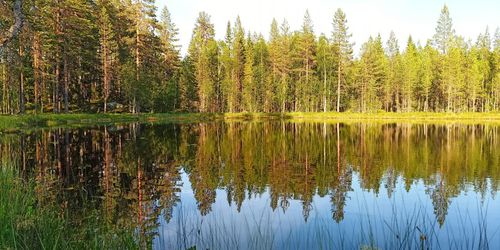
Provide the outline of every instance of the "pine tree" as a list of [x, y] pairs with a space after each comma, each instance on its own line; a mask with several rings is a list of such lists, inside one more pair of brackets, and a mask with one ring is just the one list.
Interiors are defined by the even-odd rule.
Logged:
[[423, 95], [423, 111], [426, 112], [429, 110], [430, 102], [430, 98], [432, 86], [436, 76], [435, 67], [434, 61], [436, 60], [438, 52], [433, 48], [431, 46], [429, 42], [424, 48], [421, 57], [421, 64], [419, 68], [419, 80], [422, 87]]
[[481, 64], [480, 60], [479, 49], [474, 45], [467, 54], [466, 57], [465, 70], [466, 68], [465, 76], [465, 80], [468, 86], [465, 88], [466, 94], [467, 104], [467, 111], [471, 111], [473, 112], [477, 111], [477, 107], [480, 100], [480, 98], [483, 94], [483, 88], [484, 76], [481, 70]]
[[199, 102], [197, 106], [199, 111], [204, 112], [208, 112], [210, 108], [210, 100], [213, 100], [213, 94], [215, 93], [214, 86], [213, 71], [216, 66], [212, 64], [212, 53], [215, 45], [216, 47], [217, 45], [214, 38], [215, 33], [213, 25], [210, 20], [210, 16], [206, 12], [201, 12], [198, 17], [193, 33], [190, 45], [189, 46], [189, 53], [195, 69], [195, 77], [197, 84]]
[[359, 108], [361, 112], [375, 111], [382, 107], [381, 98], [380, 98], [383, 94], [382, 87], [387, 78], [387, 73], [388, 63], [384, 51], [380, 35], [376, 39], [370, 38], [362, 47], [362, 53], [359, 66], [359, 84], [357, 87], [359, 102]]
[[270, 75], [274, 90], [274, 94], [276, 101], [277, 110], [281, 112], [285, 112], [287, 107], [287, 102], [290, 101], [288, 97], [289, 96], [291, 63], [291, 40], [288, 22], [285, 19], [279, 28], [277, 23], [274, 19], [271, 26], [270, 43], [270, 53], [271, 73]]
[[322, 83], [321, 93], [322, 97], [322, 106], [323, 112], [329, 111], [331, 106], [330, 99], [331, 101], [331, 94], [332, 74], [335, 70], [335, 63], [333, 59], [334, 52], [336, 53], [325, 35], [321, 35], [318, 40], [317, 47], [316, 62], [317, 60], [317, 73]]
[[[156, 17], [156, 9], [154, 0], [127, 0], [125, 7], [128, 19], [133, 23], [127, 27], [129, 35], [124, 39], [130, 51], [129, 52], [133, 57], [128, 57], [127, 65], [122, 68], [125, 81], [127, 85], [127, 93], [130, 105], [130, 112], [135, 113], [140, 112], [142, 108], [152, 107], [151, 91], [159, 84], [158, 74], [153, 70], [159, 62], [157, 55], [160, 48], [160, 40], [154, 35], [158, 28], [158, 23]], [[136, 76], [131, 78], [130, 71], [133, 67], [132, 73]]]
[[495, 34], [494, 39], [493, 60], [491, 90], [490, 89], [491, 108], [496, 111], [500, 110], [500, 28], [497, 28]]
[[254, 80], [256, 88], [256, 104], [259, 112], [270, 112], [272, 103], [272, 94], [273, 92], [272, 85], [267, 82], [269, 73], [269, 50], [265, 40], [262, 35], [258, 35], [257, 40], [254, 46], [254, 58], [255, 62], [254, 71]]
[[338, 55], [336, 56], [338, 61], [337, 70], [337, 103], [336, 108], [337, 112], [340, 112], [341, 85], [345, 83], [347, 69], [352, 59], [353, 50], [352, 49], [353, 44], [349, 41], [352, 35], [348, 31], [347, 20], [345, 15], [343, 11], [339, 8], [335, 13], [333, 21], [333, 43], [337, 48]]
[[234, 28], [233, 33], [232, 50], [231, 54], [233, 58], [232, 71], [232, 83], [228, 97], [230, 105], [229, 106], [229, 112], [237, 112], [241, 110], [242, 106], [241, 100], [243, 85], [244, 70], [245, 60], [245, 35], [240, 18], [238, 15]]
[[256, 97], [257, 99], [256, 85], [254, 75], [254, 65], [255, 61], [254, 50], [254, 43], [249, 33], [246, 40], [245, 49], [245, 58], [244, 71], [242, 97], [242, 101], [243, 105], [242, 110], [249, 112], [255, 112], [257, 105]]
[[100, 8], [100, 13], [98, 17], [98, 24], [100, 40], [100, 55], [99, 53], [101, 64], [102, 91], [103, 101], [103, 111], [107, 113], [107, 108], [108, 98], [110, 97], [112, 85], [111, 84], [115, 74], [117, 55], [118, 46], [115, 37], [109, 14], [107, 9], [110, 8], [106, 3], [107, 2], [102, 0], [97, 3]]
[[312, 21], [309, 12], [306, 10], [301, 32], [297, 34], [297, 42], [294, 47], [295, 51], [294, 59], [296, 62], [296, 68], [292, 70], [298, 74], [298, 78], [297, 76], [298, 83], [295, 87], [295, 111], [301, 110], [306, 111], [310, 111], [314, 110], [314, 106], [316, 106], [313, 100], [316, 93], [314, 93], [315, 85], [317, 82], [315, 78], [314, 72], [316, 64], [316, 45]]
[[269, 51], [270, 69], [269, 78], [268, 82], [270, 87], [267, 90], [265, 96], [265, 104], [266, 110], [273, 110], [276, 102], [281, 112], [284, 112], [285, 104], [284, 105], [285, 100], [280, 100], [279, 92], [281, 91], [279, 83], [280, 75], [280, 59], [281, 53], [280, 49], [281, 45], [281, 39], [278, 24], [274, 18], [271, 25], [269, 43]]
[[233, 37], [231, 24], [229, 21], [227, 24], [225, 39], [221, 42], [220, 51], [221, 49], [220, 61], [222, 66], [221, 73], [222, 80], [221, 85], [221, 96], [219, 97], [221, 101], [221, 107], [220, 107], [222, 111], [226, 112], [228, 111], [228, 107], [232, 105], [232, 103], [229, 103], [229, 100], [227, 96], [231, 89], [233, 81], [232, 80], [233, 75], [232, 71], [233, 67], [233, 59], [231, 54], [232, 50], [232, 43]]
[[197, 110], [198, 94], [194, 66], [189, 56], [186, 56], [181, 62], [179, 76], [179, 107], [181, 111], [189, 112], [193, 112]]
[[480, 110], [475, 111], [484, 111], [489, 109], [487, 102], [489, 99], [487, 94], [490, 90], [491, 82], [493, 76], [492, 74], [493, 66], [492, 68], [493, 54], [491, 51], [491, 38], [489, 33], [489, 29], [487, 26], [484, 34], [480, 34], [477, 41], [476, 45], [478, 48], [478, 60], [479, 74], [481, 74], [481, 93], [477, 101], [480, 106]]
[[[7, 34], [1, 37], [0, 62], [1, 112], [10, 114], [28, 112], [109, 112], [111, 106], [120, 107], [126, 104], [130, 112], [163, 112], [177, 110], [211, 112], [266, 112], [350, 110], [371, 111], [382, 109], [389, 112], [416, 111], [482, 112], [500, 109], [500, 30], [491, 37], [488, 28], [473, 43], [455, 35], [448, 7], [443, 7], [433, 38], [424, 47], [410, 40], [404, 52], [400, 53], [396, 36], [391, 32], [384, 53], [380, 36], [371, 39], [363, 45], [359, 58], [354, 59], [345, 15], [339, 8], [333, 18], [334, 29], [330, 40], [323, 35], [316, 39], [310, 15], [306, 12], [301, 29], [291, 30], [286, 20], [280, 25], [273, 19], [268, 42], [261, 35], [246, 33], [238, 17], [234, 26], [228, 25], [225, 39], [216, 42], [214, 27], [206, 13], [201, 13], [197, 21], [187, 55], [181, 59], [177, 36], [178, 32], [166, 7], [157, 21], [155, 0], [31, 0], [29, 5], [23, 4], [24, 26], [13, 36]], [[1, 4], [0, 22], [8, 28], [16, 22], [12, 9], [15, 3], [6, 1]]]
[[399, 102], [400, 88], [402, 79], [401, 58], [398, 41], [395, 35], [391, 30], [390, 36], [387, 42], [386, 52], [388, 59], [388, 73], [387, 80], [384, 85], [383, 89], [384, 111], [392, 111], [399, 110]]
[[420, 64], [419, 59], [417, 48], [410, 35], [407, 44], [407, 46], [403, 55], [404, 75], [403, 81], [402, 98], [403, 96], [402, 105], [403, 111], [408, 112], [412, 112], [414, 108], [413, 106], [414, 102], [415, 96], [414, 96], [418, 79], [418, 73]]
[[465, 97], [463, 93], [465, 86], [464, 69], [465, 55], [464, 51], [465, 49], [465, 45], [462, 38], [456, 38], [453, 42], [449, 47], [447, 54], [445, 55], [444, 68], [442, 71], [443, 89], [444, 94], [445, 92], [446, 100], [445, 107], [448, 112], [456, 112], [463, 108], [465, 103]]

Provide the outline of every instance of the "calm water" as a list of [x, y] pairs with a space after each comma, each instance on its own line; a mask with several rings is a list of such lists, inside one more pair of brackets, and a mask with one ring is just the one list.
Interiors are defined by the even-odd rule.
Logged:
[[2, 163], [16, 164], [25, 178], [34, 180], [40, 197], [58, 203], [75, 218], [82, 217], [84, 204], [92, 204], [104, 221], [126, 228], [134, 228], [142, 245], [160, 249], [185, 249], [195, 246], [199, 249], [272, 248], [357, 248], [368, 244], [385, 249], [427, 246], [446, 249], [481, 247], [495, 249], [500, 248], [500, 200], [497, 194], [500, 181], [500, 127], [491, 125], [436, 125], [357, 123], [350, 124], [296, 123], [268, 121], [261, 122], [143, 125], [135, 124], [87, 129], [60, 129], [0, 135], [0, 153]]

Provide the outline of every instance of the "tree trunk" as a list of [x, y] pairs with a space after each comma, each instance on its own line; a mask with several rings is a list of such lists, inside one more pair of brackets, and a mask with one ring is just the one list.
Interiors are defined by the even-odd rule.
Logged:
[[8, 112], [7, 107], [7, 97], [8, 93], [7, 86], [7, 73], [6, 68], [5, 61], [3, 61], [2, 68], [2, 107], [2, 113], [5, 114]]
[[341, 64], [339, 60], [338, 70], [338, 74], [337, 89], [337, 104], [336, 111], [339, 112], [340, 112], [340, 93], [341, 77]]
[[[54, 78], [55, 76], [54, 85], [55, 85], [53, 89], [53, 110], [55, 113], [59, 113], [61, 109], [60, 92], [60, 57], [60, 50], [62, 47], [61, 27], [60, 20], [60, 9], [56, 7], [55, 14], [55, 31], [57, 43], [55, 59], [55, 65], [56, 63]], [[58, 3], [60, 1], [57, 1], [57, 5]]]
[[0, 48], [4, 48], [11, 40], [19, 34], [22, 28], [24, 20], [24, 16], [22, 12], [22, 0], [16, 0], [14, 3], [13, 7], [14, 19], [14, 24], [11, 26], [7, 32], [1, 32], [5, 35], [1, 36], [0, 34]]
[[323, 105], [323, 109], [326, 114], [327, 110], [327, 78], [326, 67], [324, 70], [324, 88]]
[[20, 73], [19, 78], [20, 76], [19, 83], [18, 97], [19, 101], [19, 113], [22, 114], [25, 112], [24, 92], [24, 71], [23, 58], [22, 58], [24, 53], [22, 47], [22, 45], [20, 45], [19, 48], [19, 55], [20, 69]]
[[[136, 46], [135, 50], [136, 62], [136, 84], [139, 84], [140, 78], [139, 69], [140, 71], [140, 52], [139, 48], [140, 44], [140, 32], [139, 28], [140, 12], [140, 8], [137, 12], [138, 17], [137, 15], [136, 34]], [[133, 104], [132, 113], [134, 113], [138, 112], [138, 109], [136, 99], [136, 91], [134, 91], [133, 98]]]
[[424, 107], [424, 112], [427, 112], [429, 107], [429, 98], [428, 93], [426, 93]]
[[68, 113], [69, 111], [69, 80], [70, 76], [69, 75], [68, 60], [66, 55], [65, 54], [63, 64], [64, 70], [63, 75], [64, 73], [64, 107], [65, 113]]
[[[59, 113], [60, 102], [59, 99], [59, 81], [60, 67], [58, 62], [56, 62], [56, 64], [54, 76], [55, 80], [54, 78], [53, 97], [53, 109], [54, 113]], [[56, 57], [59, 57], [59, 55], [60, 54], [56, 53]]]
[[107, 36], [106, 32], [104, 32], [104, 35], [102, 45], [102, 55], [103, 59], [102, 63], [103, 71], [103, 89], [104, 105], [103, 109], [105, 114], [107, 111], [107, 102], [109, 94], [109, 89], [108, 70], [108, 59], [106, 42]]
[[40, 69], [40, 45], [39, 36], [36, 32], [33, 38], [32, 50], [33, 62], [33, 70], [34, 92], [34, 105], [35, 113], [37, 113], [38, 112], [40, 108], [39, 103], [40, 105], [40, 74], [41, 76]]

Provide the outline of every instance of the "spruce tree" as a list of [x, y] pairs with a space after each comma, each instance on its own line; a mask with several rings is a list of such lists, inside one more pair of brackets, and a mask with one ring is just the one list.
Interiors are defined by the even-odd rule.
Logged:
[[447, 53], [450, 43], [452, 43], [455, 35], [455, 31], [453, 28], [453, 24], [447, 5], [444, 5], [441, 11], [441, 14], [439, 18], [435, 32], [436, 32], [433, 38], [434, 40], [434, 46], [443, 54]]

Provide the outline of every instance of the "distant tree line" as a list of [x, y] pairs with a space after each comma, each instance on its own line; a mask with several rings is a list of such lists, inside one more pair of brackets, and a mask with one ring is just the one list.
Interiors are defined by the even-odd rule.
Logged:
[[[437, 24], [435, 35], [423, 45], [409, 37], [404, 49], [400, 49], [394, 32], [385, 43], [379, 35], [368, 39], [361, 47], [361, 51], [355, 56], [345, 13], [339, 8], [333, 15], [333, 33], [316, 37], [310, 15], [306, 11], [301, 29], [293, 32], [285, 19], [280, 25], [276, 20], [272, 21], [269, 37], [245, 30], [239, 18], [233, 23], [228, 23], [225, 38], [219, 41], [215, 37], [215, 30], [208, 14], [201, 11], [196, 21], [186, 57], [181, 57], [177, 38], [178, 31], [166, 7], [157, 18], [155, 0], [24, 0], [22, 5], [24, 24], [17, 35], [0, 47], [1, 112], [11, 114], [17, 113], [68, 112], [168, 112], [172, 111], [193, 112], [302, 112], [339, 111], [370, 112], [382, 110], [393, 112], [429, 111], [440, 112], [480, 112], [500, 110], [500, 28], [491, 36], [488, 28], [473, 42], [455, 34], [448, 8], [444, 6]], [[16, 3], [1, 1], [0, 6], [0, 30], [6, 30], [17, 23]]]

